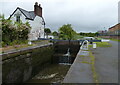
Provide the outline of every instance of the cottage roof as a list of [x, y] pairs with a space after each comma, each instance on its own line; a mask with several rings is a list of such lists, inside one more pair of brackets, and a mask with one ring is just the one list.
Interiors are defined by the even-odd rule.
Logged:
[[[23, 14], [26, 18], [26, 19], [33, 20], [35, 19], [36, 15], [34, 11], [27, 11], [21, 8], [17, 7], [17, 9], [12, 13], [8, 19], [10, 19], [15, 12], [19, 9]], [[43, 23], [42, 21], [43, 25], [45, 25], [45, 22], [43, 17], [39, 16], [40, 17], [43, 19]]]
[[117, 28], [118, 29], [120, 29], [120, 23], [117, 24], [109, 28], [109, 30]]
[[34, 19], [36, 16], [34, 12], [35, 11], [27, 11], [21, 8], [17, 7], [17, 8], [12, 14], [11, 16], [10, 14], [9, 20], [11, 17], [17, 10], [18, 9], [21, 11], [26, 18], [26, 19], [33, 20], [34, 20]]
[[34, 12], [35, 11], [27, 11], [23, 9], [18, 7], [19, 10], [24, 14], [27, 19], [29, 19], [34, 20], [35, 16], [36, 16]]

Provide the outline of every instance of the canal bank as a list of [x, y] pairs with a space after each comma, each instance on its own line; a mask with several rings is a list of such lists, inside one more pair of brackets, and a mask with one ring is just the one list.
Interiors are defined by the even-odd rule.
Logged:
[[6, 53], [2, 54], [2, 83], [21, 83], [26, 81], [30, 79], [36, 75], [39, 71], [40, 70], [41, 70], [45, 67], [49, 65], [52, 61], [52, 59], [51, 61], [54, 51], [54, 49], [53, 44], [49, 43], [51, 44], [47, 44], [42, 46], [37, 46], [30, 48], [25, 48], [17, 51], [11, 52]]

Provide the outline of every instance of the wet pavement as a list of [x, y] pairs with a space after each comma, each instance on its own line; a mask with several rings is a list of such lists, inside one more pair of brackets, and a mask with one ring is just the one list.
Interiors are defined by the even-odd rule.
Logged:
[[[108, 42], [112, 44], [112, 47], [97, 47], [96, 49], [90, 48], [91, 52], [92, 52], [94, 57], [95, 57], [95, 66], [94, 66], [96, 73], [98, 81], [98, 83], [104, 83], [108, 84], [107, 83], [111, 85], [110, 83], [118, 83], [118, 42], [114, 41], [112, 41]], [[63, 83], [95, 83], [93, 77], [93, 73], [92, 73], [90, 64], [89, 64], [85, 62], [90, 62], [89, 56], [88, 58], [89, 54], [86, 49], [79, 51], [75, 60], [64, 79]]]
[[91, 48], [93, 49], [91, 49], [93, 54], [95, 57], [95, 66], [96, 72], [98, 76], [99, 83], [118, 83], [118, 43], [120, 43], [120, 42], [112, 41], [109, 42], [112, 44], [112, 47], [99, 47], [95, 49]]
[[93, 74], [91, 68], [91, 64], [88, 63], [91, 63], [91, 58], [89, 56], [89, 51], [86, 51], [85, 47], [86, 49], [86, 46], [84, 46], [83, 45], [82, 50], [79, 51], [74, 62], [70, 68], [66, 76], [65, 75], [65, 80], [64, 78], [63, 83], [94, 83]]

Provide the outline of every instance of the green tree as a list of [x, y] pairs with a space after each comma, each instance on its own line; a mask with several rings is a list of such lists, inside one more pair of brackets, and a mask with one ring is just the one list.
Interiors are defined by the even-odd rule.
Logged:
[[65, 24], [67, 25], [62, 25], [64, 26], [60, 27], [58, 31], [59, 31], [59, 38], [66, 39], [64, 40], [69, 40], [69, 41], [73, 39], [74, 39], [74, 37], [76, 33], [73, 29], [71, 25], [72, 24]]
[[99, 35], [98, 31], [97, 33], [96, 31], [95, 36], [97, 36], [98, 38]]
[[52, 31], [48, 28], [45, 28], [44, 31], [48, 39], [48, 36], [51, 32]]
[[81, 37], [82, 36], [93, 37], [98, 36], [98, 35], [97, 31], [96, 33], [90, 33], [92, 32], [86, 33], [84, 33], [80, 32]]
[[58, 36], [58, 32], [55, 31], [51, 34], [54, 36]]

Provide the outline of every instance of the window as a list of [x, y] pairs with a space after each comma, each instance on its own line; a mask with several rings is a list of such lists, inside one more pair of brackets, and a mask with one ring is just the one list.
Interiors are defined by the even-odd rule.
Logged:
[[16, 22], [20, 22], [20, 16], [16, 16]]

